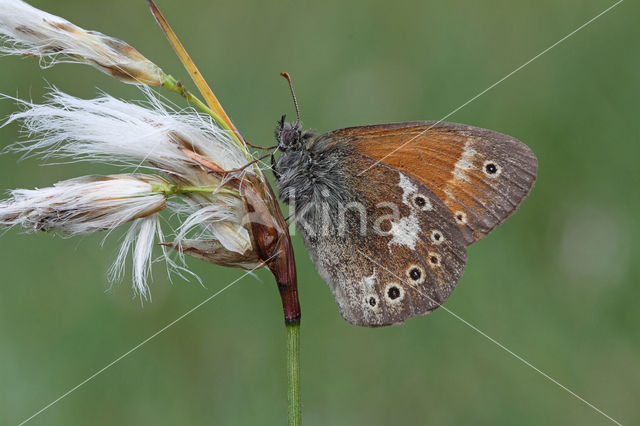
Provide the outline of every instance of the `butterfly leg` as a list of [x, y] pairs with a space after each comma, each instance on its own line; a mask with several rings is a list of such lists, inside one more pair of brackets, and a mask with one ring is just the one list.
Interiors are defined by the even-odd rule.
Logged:
[[[224, 171], [224, 174], [229, 174], [243, 171], [244, 170], [248, 167], [268, 157], [273, 155], [272, 153], [268, 153], [250, 162], [239, 168]], [[211, 173], [216, 173], [213, 171], [211, 171]]]
[[272, 152], [270, 157], [271, 161], [271, 168], [275, 178], [277, 179], [275, 180], [279, 180], [280, 176], [280, 173], [278, 172], [275, 160], [275, 157], [273, 153]]
[[268, 147], [264, 147], [256, 145], [253, 144], [245, 140], [245, 142], [247, 145], [257, 149], [267, 150], [271, 150], [276, 148], [279, 146], [277, 145], [270, 146]]

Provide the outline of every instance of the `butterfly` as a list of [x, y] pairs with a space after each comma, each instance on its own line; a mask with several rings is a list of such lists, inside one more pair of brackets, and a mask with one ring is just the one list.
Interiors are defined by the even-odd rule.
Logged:
[[[467, 258], [466, 247], [481, 239], [513, 213], [531, 190], [537, 176], [537, 159], [529, 147], [513, 137], [489, 130], [455, 123], [426, 121], [373, 125], [345, 128], [318, 135], [302, 129], [298, 113], [297, 122], [285, 123], [285, 116], [278, 122], [275, 133], [281, 155], [272, 164], [281, 200], [295, 207], [295, 221], [316, 268], [332, 290], [343, 318], [354, 325], [376, 327], [401, 323], [414, 316], [429, 314], [446, 301], [463, 274]], [[297, 102], [291, 88], [297, 112]]]
[[[296, 123], [285, 123], [284, 115], [275, 128], [277, 145], [269, 148], [252, 145], [241, 137], [162, 15], [150, 0], [151, 11], [211, 108], [211, 112], [248, 146], [282, 152], [276, 161], [274, 151], [255, 159], [240, 169], [224, 172], [232, 174], [270, 156], [281, 200], [295, 207], [295, 221], [316, 268], [333, 292], [343, 317], [352, 324], [374, 327], [401, 323], [409, 318], [430, 313], [446, 301], [463, 273], [467, 258], [466, 247], [481, 239], [514, 212], [533, 187], [537, 172], [537, 158], [525, 144], [512, 137], [486, 129], [446, 122], [409, 122], [345, 128], [319, 135], [301, 128], [299, 109], [289, 74], [280, 74], [288, 80], [297, 115]], [[262, 259], [275, 275], [282, 298], [286, 321], [298, 321], [300, 317], [293, 253], [281, 213], [277, 222], [249, 220]]]

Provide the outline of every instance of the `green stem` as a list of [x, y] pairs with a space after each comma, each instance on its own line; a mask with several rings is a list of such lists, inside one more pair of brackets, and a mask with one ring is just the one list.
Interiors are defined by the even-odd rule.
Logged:
[[201, 110], [213, 117], [216, 122], [223, 128], [227, 130], [231, 130], [225, 122], [217, 115], [203, 102], [186, 89], [182, 84], [172, 76], [164, 73], [163, 78], [163, 85], [169, 90], [179, 94], [181, 96], [191, 102]]
[[298, 319], [286, 324], [287, 344], [287, 372], [288, 394], [288, 426], [301, 426], [302, 422], [301, 413], [300, 380], [300, 320]]
[[210, 187], [188, 186], [176, 186], [176, 193], [212, 193], [216, 192], [221, 193], [225, 193], [237, 195], [237, 192], [225, 188], [215, 187]]
[[221, 128], [228, 131], [236, 143], [242, 150], [249, 159], [251, 159], [250, 153], [243, 142], [239, 140], [236, 134], [222, 118], [216, 114], [201, 100], [190, 92], [177, 80], [172, 76], [168, 74], [163, 74], [163, 86], [169, 90], [179, 94], [193, 104], [202, 111], [211, 116]]
[[153, 192], [162, 193], [168, 196], [176, 194], [199, 193], [221, 193], [239, 196], [238, 192], [231, 189], [211, 186], [183, 186], [175, 185], [168, 183], [160, 185], [153, 185], [152, 188]]

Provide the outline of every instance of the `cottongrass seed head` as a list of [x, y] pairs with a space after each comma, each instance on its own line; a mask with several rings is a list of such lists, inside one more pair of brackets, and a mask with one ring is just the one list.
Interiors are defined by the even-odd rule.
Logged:
[[88, 64], [125, 82], [158, 86], [163, 84], [164, 74], [161, 69], [125, 42], [94, 31], [87, 31], [62, 18], [37, 9], [20, 0], [0, 0], [0, 36], [2, 40], [0, 47], [0, 53], [16, 55], [39, 57], [42, 66], [47, 67], [63, 62], [76, 62]]
[[[148, 282], [153, 261], [153, 249], [157, 242], [170, 271], [184, 277], [183, 255], [187, 254], [212, 263], [250, 269], [263, 265], [255, 245], [248, 205], [256, 206], [255, 194], [264, 194], [272, 205], [265, 178], [257, 167], [243, 167], [253, 160], [244, 143], [230, 131], [222, 129], [217, 121], [192, 109], [178, 111], [161, 102], [146, 85], [178, 84], [175, 80], [125, 42], [94, 31], [87, 31], [61, 18], [37, 9], [20, 0], [0, 0], [0, 53], [39, 57], [43, 68], [61, 62], [76, 62], [88, 64], [125, 82], [139, 84], [147, 100], [143, 103], [126, 102], [105, 94], [93, 99], [81, 99], [53, 89], [43, 103], [35, 103], [1, 95], [18, 103], [20, 111], [11, 115], [1, 127], [13, 122], [22, 123], [24, 139], [8, 146], [4, 151], [56, 161], [104, 163], [118, 168], [118, 174], [103, 176], [87, 176], [60, 182], [49, 188], [12, 190], [5, 201], [0, 201], [0, 227], [23, 227], [28, 231], [54, 231], [69, 236], [112, 230], [124, 224], [130, 224], [109, 275], [112, 282], [122, 279], [128, 254], [132, 252], [132, 276], [136, 293], [144, 300], [150, 297]], [[170, 241], [166, 241], [159, 216], [166, 211], [182, 220]], [[178, 253], [176, 261], [171, 254]]]
[[97, 231], [108, 230], [133, 220], [149, 216], [164, 209], [166, 205], [166, 195], [153, 189], [159, 186], [168, 185], [167, 181], [157, 176], [146, 175], [111, 175], [105, 176], [93, 175], [59, 182], [52, 187], [31, 190], [21, 189], [13, 190], [9, 199], [0, 203], [0, 226], [20, 226], [31, 231], [59, 231], [70, 235], [91, 233]]
[[[235, 172], [249, 161], [245, 154], [231, 138], [228, 132], [217, 127], [211, 118], [191, 110], [176, 111], [160, 102], [149, 90], [145, 90], [148, 100], [144, 105], [127, 102], [105, 95], [89, 100], [77, 98], [53, 89], [46, 103], [38, 104], [18, 100], [22, 110], [12, 115], [5, 124], [20, 121], [26, 138], [7, 147], [6, 151], [53, 160], [100, 162], [133, 170], [131, 174], [81, 177], [57, 183], [52, 187], [30, 190], [20, 189], [11, 191], [8, 199], [0, 203], [0, 226], [19, 226], [31, 231], [58, 231], [66, 235], [76, 235], [111, 229], [132, 221], [109, 275], [113, 281], [122, 279], [127, 253], [132, 252], [132, 276], [136, 292], [145, 300], [149, 297], [148, 281], [152, 260], [153, 245], [160, 243], [163, 256], [173, 270], [181, 274], [186, 271], [180, 262], [181, 255], [186, 254], [217, 264], [252, 269], [261, 265], [253, 243], [246, 204], [240, 183], [252, 176], [256, 177], [255, 171], [249, 167]], [[182, 218], [172, 241], [165, 241], [159, 217], [164, 209]], [[171, 260], [168, 246], [179, 252], [179, 261]], [[231, 173], [215, 173], [205, 165]], [[139, 174], [140, 169], [156, 174]]]

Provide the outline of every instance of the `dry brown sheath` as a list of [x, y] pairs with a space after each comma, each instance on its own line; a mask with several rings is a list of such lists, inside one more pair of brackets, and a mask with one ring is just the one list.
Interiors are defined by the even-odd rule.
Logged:
[[243, 193], [246, 198], [248, 211], [251, 218], [251, 229], [260, 259], [264, 261], [274, 275], [282, 301], [286, 324], [299, 321], [301, 315], [297, 289], [297, 276], [293, 249], [287, 225], [279, 207], [272, 189], [266, 181], [263, 186], [256, 182], [251, 185], [241, 184]]
[[[241, 179], [233, 177], [228, 179], [224, 184], [238, 189], [245, 198], [249, 215], [252, 234], [258, 255], [275, 276], [282, 302], [286, 324], [299, 321], [301, 315], [297, 287], [297, 278], [294, 254], [287, 225], [271, 187], [266, 180], [260, 180], [253, 176], [247, 175]], [[217, 166], [196, 153], [184, 148], [183, 152], [206, 169], [218, 175], [222, 178], [227, 177], [226, 173]]]

